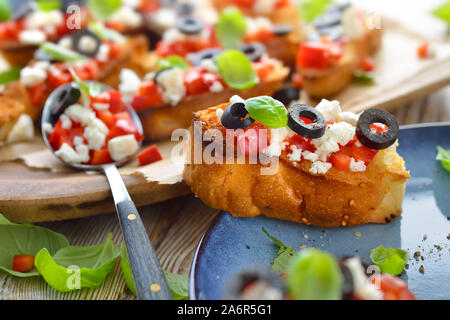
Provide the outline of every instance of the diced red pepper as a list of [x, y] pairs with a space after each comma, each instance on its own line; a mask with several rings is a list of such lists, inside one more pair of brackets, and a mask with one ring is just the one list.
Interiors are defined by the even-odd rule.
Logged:
[[93, 165], [100, 165], [114, 162], [113, 159], [112, 159], [109, 151], [108, 148], [104, 148], [100, 150], [93, 151], [90, 164]]
[[160, 106], [162, 103], [162, 97], [159, 91], [156, 83], [152, 82], [145, 82], [141, 84], [141, 85], [137, 94], [134, 95], [130, 105], [136, 110], [143, 110], [149, 108]]
[[430, 45], [428, 41], [424, 41], [418, 46], [417, 50], [417, 54], [419, 58], [424, 59], [428, 58], [429, 54], [429, 51]]
[[66, 84], [72, 81], [72, 76], [68, 70], [59, 65], [55, 64], [48, 72], [47, 75], [47, 82], [49, 86], [53, 88], [57, 88], [62, 85]]
[[203, 79], [203, 73], [201, 68], [193, 68], [184, 73], [184, 85], [186, 89], [187, 95], [194, 95], [202, 93], [208, 90], [208, 87], [205, 83]]
[[357, 161], [362, 161], [367, 165], [371, 162], [376, 155], [378, 151], [379, 150], [371, 149], [363, 145], [361, 145], [355, 144], [352, 148], [351, 152], [351, 156]]
[[32, 270], [34, 266], [34, 256], [32, 255], [15, 255], [13, 258], [13, 271], [20, 272], [28, 272]]
[[274, 69], [274, 66], [271, 64], [266, 63], [262, 62], [256, 62], [252, 63], [253, 68], [255, 71], [257, 75], [260, 80], [264, 80]]
[[375, 63], [371, 57], [370, 56], [366, 56], [368, 57], [363, 58], [360, 63], [359, 66], [360, 69], [366, 72], [371, 72], [375, 70]]
[[307, 68], [326, 69], [332, 66], [333, 63], [339, 60], [342, 55], [342, 49], [339, 45], [335, 43], [311, 42], [305, 42], [300, 45], [299, 51], [297, 55], [297, 66], [303, 68]]
[[151, 145], [151, 146], [147, 148], [141, 152], [136, 156], [140, 166], [142, 166], [150, 164], [159, 161], [163, 159], [156, 145]]
[[294, 135], [288, 138], [288, 146], [294, 145], [297, 149], [301, 149], [302, 151], [306, 151], [315, 152], [316, 148], [315, 147], [311, 142], [311, 139], [309, 139], [297, 134]]
[[113, 114], [108, 110], [96, 110], [97, 117], [103, 122], [105, 123], [108, 128], [110, 128], [114, 125], [117, 120], [116, 116]]
[[132, 134], [136, 136], [135, 137], [138, 142], [142, 140], [144, 138], [143, 137], [139, 131], [130, 121], [123, 119], [119, 119], [110, 130], [110, 131], [106, 139], [106, 141], [108, 141], [116, 137], [121, 136]]
[[294, 73], [292, 76], [292, 80], [293, 84], [296, 88], [301, 89], [303, 88], [303, 77], [298, 73]]
[[334, 167], [338, 170], [342, 171], [347, 170], [350, 166], [351, 160], [350, 156], [349, 156], [343, 152], [337, 152], [333, 154], [332, 154], [330, 158], [330, 161]]
[[398, 278], [388, 274], [384, 274], [380, 276], [380, 290], [383, 291], [384, 300], [416, 300], [416, 298], [408, 289], [407, 283]]
[[107, 92], [109, 94], [110, 98], [110, 111], [113, 113], [117, 113], [126, 110], [126, 106], [122, 99], [122, 95], [120, 91], [114, 90], [110, 90], [108, 91], [104, 91]]
[[45, 97], [46, 91], [46, 87], [44, 83], [40, 83], [30, 88], [29, 89], [30, 99], [33, 106], [40, 106], [43, 104]]

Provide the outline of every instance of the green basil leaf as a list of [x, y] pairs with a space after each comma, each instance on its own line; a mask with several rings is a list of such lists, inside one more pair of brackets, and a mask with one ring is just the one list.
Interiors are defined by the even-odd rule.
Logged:
[[437, 149], [438, 153], [436, 157], [436, 160], [439, 160], [444, 168], [448, 171], [450, 172], [450, 150], [446, 150], [439, 146], [437, 146]]
[[364, 84], [373, 84], [375, 80], [373, 73], [369, 72], [365, 72], [361, 70], [355, 70], [354, 75], [355, 78], [360, 82]]
[[0, 22], [8, 21], [11, 17], [12, 15], [12, 9], [10, 5], [9, 0], [0, 0]]
[[106, 20], [112, 16], [122, 5], [122, 0], [88, 0], [87, 2], [87, 6], [92, 13], [95, 17], [96, 18], [100, 20]]
[[111, 40], [118, 43], [123, 43], [127, 40], [126, 39], [122, 34], [112, 29], [107, 28], [101, 23], [98, 22], [94, 23], [90, 23], [89, 25], [89, 29], [97, 35], [100, 39], [105, 40]]
[[38, 0], [36, 1], [37, 9], [40, 11], [49, 12], [47, 11], [57, 10], [61, 9], [61, 1], [59, 0]]
[[215, 28], [215, 32], [218, 39], [221, 44], [224, 48], [229, 49], [237, 48], [244, 36], [247, 28], [245, 19], [240, 10], [236, 8], [230, 8], [225, 10], [221, 13], [217, 24]]
[[318, 17], [325, 13], [326, 9], [334, 2], [331, 0], [304, 0], [300, 2], [299, 6], [299, 10], [301, 18], [306, 22], [311, 22]]
[[265, 234], [270, 238], [279, 249], [273, 261], [272, 270], [279, 275], [283, 275], [288, 269], [291, 259], [295, 256], [296, 252], [293, 247], [284, 245], [280, 240], [270, 235], [264, 227], [262, 229]]
[[439, 19], [443, 20], [445, 22], [450, 26], [450, 1], [447, 1], [447, 2], [433, 10], [432, 13], [433, 15]]
[[82, 92], [91, 97], [95, 97], [101, 93], [102, 91], [102, 87], [103, 87], [101, 83], [93, 81], [94, 82], [85, 82], [80, 79], [71, 67], [69, 70], [74, 80], [79, 86]]
[[276, 100], [271, 97], [267, 96], [262, 96], [249, 99], [245, 101], [245, 106], [251, 118], [259, 121], [263, 124], [269, 127], [273, 128], [277, 128], [286, 127], [288, 120], [288, 113], [286, 108], [280, 101]]
[[33, 224], [16, 224], [11, 222], [2, 215], [0, 213], [0, 270], [9, 275], [20, 277], [25, 277], [40, 276], [36, 269], [26, 273], [13, 271], [13, 257], [16, 255], [35, 255], [43, 248], [45, 248], [52, 254], [56, 253], [59, 249], [69, 246], [67, 238], [63, 235], [42, 227], [31, 225]]
[[241, 90], [249, 89], [255, 85], [259, 82], [259, 80], [256, 74], [250, 61], [246, 55], [240, 51], [234, 49], [225, 51], [218, 56], [216, 60], [220, 74], [223, 79], [228, 86], [234, 89]]
[[68, 49], [56, 44], [48, 42], [41, 44], [40, 49], [42, 50], [47, 54], [51, 56], [54, 59], [58, 61], [69, 62], [80, 61], [88, 59], [84, 56], [72, 50]]
[[[177, 300], [184, 300], [188, 298], [188, 278], [184, 276], [165, 271], [165, 276], [174, 299]], [[127, 251], [124, 243], [122, 243], [121, 250], [121, 263], [123, 275], [128, 288], [136, 296], [136, 292], [134, 282], [132, 276], [131, 268], [129, 263]]]
[[307, 249], [300, 252], [291, 262], [289, 270], [289, 275], [287, 279], [287, 286], [290, 293], [296, 300], [338, 300], [342, 298], [342, 293], [343, 277], [337, 259], [328, 253], [322, 252], [316, 249]]
[[120, 250], [114, 243], [112, 239], [112, 234], [109, 233], [104, 243], [98, 245], [82, 247], [69, 246], [58, 250], [53, 257], [47, 249], [42, 249], [37, 255], [35, 261], [35, 265], [39, 272], [47, 283], [55, 289], [61, 292], [68, 292], [86, 287], [91, 288], [98, 287], [103, 284], [107, 276], [114, 267], [116, 258], [120, 255]]
[[391, 247], [386, 248], [383, 246], [379, 246], [371, 250], [370, 257], [373, 263], [380, 268], [381, 273], [388, 273], [394, 275], [398, 275], [402, 273], [407, 262], [409, 258], [409, 255], [407, 251], [400, 249], [394, 249]]
[[12, 68], [0, 73], [0, 85], [4, 85], [18, 80], [20, 79], [20, 75], [21, 69], [20, 67], [12, 67]]
[[170, 55], [164, 58], [159, 58], [157, 62], [158, 68], [159, 70], [171, 68], [178, 68], [182, 70], [186, 70], [190, 68], [190, 64], [182, 57], [178, 55]]

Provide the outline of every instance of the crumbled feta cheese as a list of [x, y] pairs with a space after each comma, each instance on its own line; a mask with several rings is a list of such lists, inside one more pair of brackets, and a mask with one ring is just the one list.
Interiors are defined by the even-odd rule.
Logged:
[[278, 129], [271, 128], [271, 136], [270, 145], [266, 148], [263, 151], [264, 154], [270, 157], [279, 157], [285, 148], [288, 142], [284, 142], [285, 139], [293, 134], [293, 133], [288, 127], [284, 127], [282, 128], [276, 128]]
[[316, 162], [313, 162], [309, 171], [314, 174], [326, 174], [326, 173], [332, 166], [332, 164], [327, 162], [318, 161], [314, 161]]
[[34, 129], [33, 122], [30, 116], [26, 114], [22, 114], [18, 119], [13, 127], [9, 133], [6, 141], [9, 143], [21, 141], [28, 141], [34, 138]]
[[293, 150], [291, 154], [289, 156], [289, 160], [292, 161], [301, 161], [302, 153], [302, 149], [297, 148], [294, 146], [293, 145]]
[[208, 58], [209, 59], [204, 59], [200, 62], [200, 66], [206, 70], [212, 73], [218, 73], [218, 68], [216, 64], [212, 59]]
[[73, 144], [76, 146], [78, 146], [84, 144], [84, 140], [83, 138], [79, 136], [75, 136], [73, 140]]
[[109, 59], [110, 50], [110, 46], [109, 45], [104, 43], [100, 45], [99, 50], [96, 57], [99, 61], [103, 62], [107, 62]]
[[70, 118], [65, 114], [62, 114], [59, 119], [61, 120], [61, 124], [62, 128], [67, 129], [71, 129], [72, 127], [72, 122]]
[[120, 81], [119, 89], [122, 93], [125, 100], [127, 101], [131, 101], [132, 96], [138, 91], [141, 84], [142, 83], [140, 79], [136, 73], [132, 70], [128, 69], [123, 69], [120, 73], [119, 77]]
[[353, 172], [364, 172], [366, 170], [366, 166], [364, 162], [362, 161], [355, 161], [355, 159], [353, 158], [351, 158], [350, 169]]
[[53, 131], [53, 127], [51, 123], [46, 122], [42, 124], [42, 128], [44, 133], [47, 135], [51, 135]]
[[355, 134], [355, 127], [345, 122], [339, 122], [327, 126], [326, 132], [323, 136], [317, 139], [312, 139], [312, 143], [317, 149], [315, 153], [318, 155], [320, 160], [325, 161], [332, 152], [336, 152], [340, 149], [339, 145], [344, 146], [348, 144], [353, 138]]
[[58, 43], [58, 45], [71, 50], [72, 48], [72, 41], [70, 37], [63, 37], [63, 39], [62, 37]]
[[232, 103], [242, 102], [243, 103], [246, 101], [238, 95], [233, 95], [230, 99], [229, 101]]
[[108, 103], [93, 103], [93, 108], [100, 111], [104, 110], [108, 110], [110, 106]]
[[223, 115], [224, 111], [223, 109], [219, 108], [216, 110], [217, 119], [218, 117], [218, 122], [221, 123], [221, 119]]
[[248, 17], [247, 19], [246, 17], [247, 25], [247, 31], [246, 29], [247, 34], [255, 34], [262, 30], [271, 30], [273, 29], [273, 25], [271, 21], [268, 18], [264, 17], [260, 17], [252, 18]]
[[170, 104], [174, 107], [186, 94], [186, 89], [184, 85], [183, 76], [183, 71], [177, 68], [169, 69], [163, 71], [158, 75], [157, 82], [159, 86], [162, 90], [162, 95], [163, 101]]
[[138, 8], [141, 2], [140, 0], [122, 0], [122, 4], [125, 6], [127, 6], [133, 8]]
[[41, 68], [32, 66], [27, 66], [21, 70], [20, 77], [20, 81], [23, 85], [27, 87], [31, 87], [37, 84], [41, 83], [45, 81], [47, 77], [47, 72]]
[[341, 122], [342, 121], [346, 122], [356, 127], [359, 117], [360, 116], [352, 112], [341, 112], [340, 115]]
[[79, 48], [86, 52], [92, 52], [96, 49], [97, 45], [97, 41], [91, 36], [85, 35], [81, 37], [81, 38], [79, 41]]
[[166, 8], [163, 7], [158, 10], [151, 15], [152, 20], [154, 24], [160, 28], [164, 29], [168, 29], [174, 26], [175, 26], [177, 17], [174, 9]]
[[304, 151], [302, 154], [304, 159], [306, 160], [313, 161], [311, 162], [317, 161], [319, 157], [318, 156], [316, 153], [313, 153], [309, 151]]
[[351, 274], [353, 282], [354, 287], [354, 291], [358, 297], [362, 299], [373, 300], [382, 300], [382, 295], [381, 291], [376, 288], [369, 280], [363, 267], [359, 257], [351, 257], [353, 258], [346, 259], [344, 263], [349, 270]]
[[138, 144], [134, 135], [128, 135], [124, 136], [120, 136], [112, 139], [108, 142], [108, 148], [110, 152], [112, 159], [117, 162], [123, 160], [137, 152], [138, 148], [139, 148]]
[[171, 43], [184, 40], [187, 37], [176, 28], [170, 28], [164, 32], [162, 39], [164, 42]]
[[19, 41], [24, 44], [33, 45], [38, 45], [46, 41], [47, 37], [45, 33], [39, 30], [23, 30], [19, 35]]
[[209, 87], [210, 92], [220, 92], [224, 90], [224, 87], [220, 81], [215, 81], [210, 87], [210, 89]]
[[256, 0], [256, 1], [253, 6], [253, 9], [256, 13], [264, 15], [270, 14], [274, 11], [277, 0]]
[[143, 79], [145, 81], [154, 81], [156, 73], [155, 71], [151, 72], [150, 72], [145, 75]]
[[363, 27], [364, 20], [359, 17], [354, 7], [350, 7], [343, 12], [341, 22], [343, 33], [346, 36], [351, 39], [363, 37], [362, 36], [364, 33], [364, 25]]
[[105, 145], [106, 137], [109, 132], [109, 130], [105, 124], [101, 120], [97, 118], [93, 118], [86, 127], [84, 131], [84, 136], [88, 143], [89, 148], [93, 150], [100, 150]]
[[327, 121], [330, 121], [335, 122], [339, 121], [339, 117], [341, 112], [340, 102], [335, 100], [331, 101], [330, 101], [326, 99], [322, 99], [322, 101], [316, 106], [316, 110], [323, 114], [323, 115]]
[[78, 164], [82, 163], [87, 162], [90, 160], [89, 153], [89, 147], [83, 144], [76, 146], [75, 150], [70, 146], [66, 143], [62, 143], [64, 144], [60, 147], [60, 149], [55, 152], [55, 155], [59, 157], [64, 161], [69, 163]]
[[142, 16], [132, 8], [127, 6], [123, 6], [117, 10], [112, 16], [110, 19], [111, 21], [115, 21], [123, 23], [127, 28], [135, 28], [139, 27], [142, 23]]
[[92, 111], [78, 104], [71, 105], [73, 106], [68, 107], [65, 113], [72, 120], [76, 122], [80, 123], [85, 126], [88, 125], [91, 120], [95, 118], [95, 113]]
[[63, 24], [64, 20], [62, 12], [59, 10], [44, 11], [40, 10], [36, 10], [27, 16], [25, 24], [27, 29], [36, 29], [45, 28], [49, 26], [57, 26]]

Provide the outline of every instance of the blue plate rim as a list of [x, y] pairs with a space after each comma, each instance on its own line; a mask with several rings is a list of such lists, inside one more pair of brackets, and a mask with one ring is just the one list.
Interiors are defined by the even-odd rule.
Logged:
[[[189, 285], [188, 292], [190, 300], [198, 300], [196, 295], [195, 278], [197, 267], [197, 261], [199, 257], [204, 249], [204, 246], [210, 234], [214, 229], [216, 225], [225, 214], [228, 214], [224, 211], [220, 211], [213, 220], [212, 220], [204, 234], [202, 236], [195, 251], [190, 270], [189, 275]], [[432, 122], [428, 123], [412, 124], [404, 125], [400, 126], [400, 130], [406, 130], [422, 128], [427, 127], [441, 127], [450, 126], [450, 121], [448, 122]]]

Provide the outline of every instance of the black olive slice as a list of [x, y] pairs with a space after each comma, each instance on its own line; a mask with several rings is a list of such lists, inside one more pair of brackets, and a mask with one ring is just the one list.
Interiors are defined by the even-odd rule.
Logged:
[[346, 10], [347, 9], [352, 6], [351, 2], [343, 2], [332, 6], [327, 10], [330, 11], [338, 11], [342, 12]]
[[273, 25], [273, 31], [276, 36], [283, 36], [288, 34], [292, 32], [293, 31], [293, 27], [291, 25], [285, 24], [276, 24], [278, 25]]
[[244, 44], [239, 47], [239, 50], [246, 54], [250, 61], [255, 62], [259, 61], [261, 58], [266, 52], [266, 47], [262, 44], [258, 42], [251, 42], [253, 43], [248, 43]]
[[202, 60], [209, 59], [214, 59], [223, 52], [223, 49], [219, 48], [209, 48], [211, 49], [206, 49], [198, 52], [196, 53], [188, 54], [186, 58], [194, 66], [198, 66], [200, 65]]
[[196, 6], [195, 4], [191, 3], [187, 3], [183, 2], [185, 3], [177, 3], [176, 6], [176, 11], [178, 15], [183, 16], [191, 15], [194, 13]]
[[273, 96], [274, 99], [279, 101], [282, 102], [285, 106], [289, 106], [292, 102], [298, 100], [300, 95], [300, 92], [298, 88], [294, 87], [287, 87], [277, 91]]
[[339, 25], [334, 26], [320, 29], [313, 33], [308, 36], [308, 41], [311, 42], [315, 42], [320, 41], [322, 36], [326, 36], [330, 41], [336, 41], [340, 39], [342, 37], [343, 33], [342, 27]]
[[[266, 284], [266, 289], [275, 290], [279, 292], [279, 298], [282, 299], [285, 295], [286, 291], [285, 286], [283, 279], [271, 271], [266, 269], [251, 268], [234, 275], [227, 284], [225, 288], [225, 299], [234, 300], [242, 300], [242, 296], [249, 284], [253, 283], [257, 281], [264, 281]], [[260, 299], [264, 297], [264, 290], [259, 292], [255, 292], [252, 296], [259, 296]]]
[[321, 16], [314, 20], [313, 24], [317, 29], [325, 28], [333, 26], [340, 24], [342, 15], [342, 12], [337, 10], [330, 10], [332, 11], [328, 11]]
[[[398, 137], [399, 131], [399, 126], [397, 121], [393, 115], [388, 112], [378, 109], [368, 109], [361, 114], [358, 121], [356, 131], [357, 136], [360, 142], [369, 148], [379, 150], [387, 148], [395, 143]], [[387, 132], [380, 133], [376, 133], [371, 130], [370, 125], [376, 123], [380, 123], [385, 124], [388, 128]]]
[[62, 1], [61, 7], [61, 11], [66, 12], [67, 12], [68, 8], [73, 5], [76, 5], [82, 8], [85, 7], [86, 7], [86, 0], [62, 0], [61, 3]]
[[223, 126], [228, 129], [244, 129], [252, 125], [256, 121], [248, 116], [248, 112], [245, 107], [245, 104], [241, 102], [236, 102], [227, 107], [222, 116], [220, 120]]
[[187, 16], [183, 16], [179, 18], [176, 24], [177, 29], [181, 32], [185, 34], [191, 35], [198, 34], [203, 30], [204, 26], [203, 22], [199, 19], [195, 17], [189, 15]]
[[80, 98], [81, 94], [80, 88], [72, 83], [61, 90], [61, 91], [56, 98], [54, 102], [55, 106], [51, 109], [51, 113], [54, 118], [58, 119], [62, 113], [63, 114], [66, 109], [70, 106], [77, 103]]
[[[310, 106], [303, 104], [296, 104], [288, 108], [288, 125], [292, 130], [301, 135], [307, 138], [319, 138], [325, 134], [326, 126], [326, 120], [324, 116], [318, 111], [314, 108]], [[310, 119], [313, 123], [307, 124], [300, 118], [305, 118]]]
[[[88, 57], [92, 57], [97, 55], [99, 51], [101, 43], [100, 39], [96, 34], [89, 30], [85, 29], [86, 30], [81, 30], [71, 35], [72, 45], [73, 50], [79, 53]], [[95, 40], [95, 47], [91, 50], [87, 50], [83, 47], [82, 43], [83, 39], [87, 39], [84, 37], [91, 38], [94, 42]]]
[[34, 1], [30, 0], [25, 0], [21, 1], [8, 1], [11, 3], [13, 11], [12, 20], [17, 20], [25, 17], [32, 13], [35, 9], [35, 5]]

